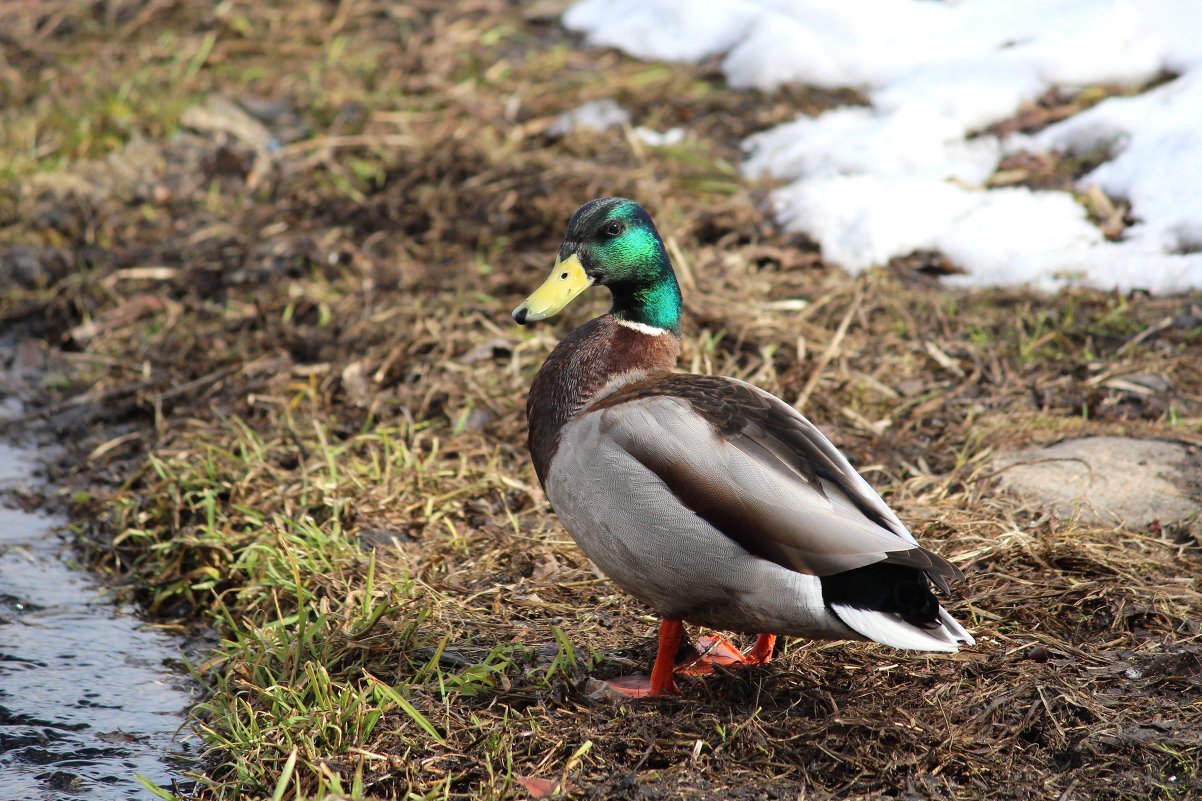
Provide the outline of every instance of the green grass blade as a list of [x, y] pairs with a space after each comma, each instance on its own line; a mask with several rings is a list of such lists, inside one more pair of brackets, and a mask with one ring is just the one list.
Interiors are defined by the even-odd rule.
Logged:
[[282, 801], [287, 790], [287, 786], [291, 779], [294, 772], [298, 756], [298, 751], [294, 746], [285, 764], [272, 796], [272, 801]]

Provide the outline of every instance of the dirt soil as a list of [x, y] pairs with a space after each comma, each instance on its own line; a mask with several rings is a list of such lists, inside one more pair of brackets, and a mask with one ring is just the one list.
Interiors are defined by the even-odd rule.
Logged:
[[[824, 263], [813, 245], [772, 225], [767, 189], [738, 177], [739, 140], [757, 129], [859, 98], [797, 88], [769, 95], [727, 89], [714, 65], [654, 65], [584, 46], [557, 23], [563, 2], [241, 2], [48, 0], [0, 4], [0, 282], [1, 392], [31, 404], [21, 427], [49, 426], [70, 450], [53, 472], [95, 565], [167, 627], [217, 630], [222, 644], [193, 666], [208, 695], [195, 714], [208, 761], [204, 775], [162, 792], [192, 798], [520, 798], [558, 793], [597, 799], [1183, 799], [1202, 795], [1202, 563], [1198, 522], [1140, 529], [1082, 524], [1000, 493], [991, 460], [996, 451], [1088, 434], [1132, 435], [1202, 444], [1202, 295], [1154, 297], [1072, 289], [1050, 296], [1020, 290], [948, 291], [936, 276], [956, 266], [922, 252], [858, 279]], [[682, 698], [621, 704], [585, 698], [584, 682], [649, 667], [656, 621], [592, 570], [550, 511], [525, 452], [524, 394], [557, 338], [606, 307], [599, 290], [550, 323], [519, 329], [508, 313], [546, 275], [571, 210], [599, 195], [630, 195], [648, 206], [666, 238], [686, 296], [682, 368], [743, 377], [800, 406], [862, 470], [921, 540], [968, 574], [946, 603], [979, 641], [955, 657], [911, 654], [873, 645], [788, 640], [771, 664], [686, 683]], [[634, 125], [687, 130], [680, 145], [648, 147], [628, 127], [551, 135], [559, 113], [608, 97], [630, 110]], [[1094, 217], [1121, 237], [1122, 204]]]

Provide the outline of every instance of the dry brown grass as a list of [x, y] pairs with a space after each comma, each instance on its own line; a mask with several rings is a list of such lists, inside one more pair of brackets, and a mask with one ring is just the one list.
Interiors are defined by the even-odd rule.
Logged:
[[[201, 670], [216, 694], [199, 712], [212, 759], [201, 798], [269, 796], [296, 748], [288, 792], [361, 791], [375, 798], [524, 796], [515, 775], [567, 781], [580, 798], [1186, 798], [1202, 789], [1202, 661], [1198, 543], [1188, 531], [1092, 528], [997, 494], [990, 458], [998, 449], [1097, 432], [1202, 441], [1202, 297], [1124, 297], [1099, 292], [945, 291], [907, 264], [857, 280], [824, 265], [812, 247], [771, 227], [761, 191], [736, 178], [737, 140], [752, 129], [845, 99], [798, 92], [765, 98], [724, 89], [709, 67], [664, 67], [579, 48], [547, 15], [481, 3], [342, 4], [45, 3], [37, 20], [20, 4], [3, 10], [26, 27], [21, 48], [7, 48], [6, 94], [51, 155], [88, 160], [63, 172], [41, 156], [11, 179], [22, 190], [4, 234], [44, 265], [0, 291], [2, 332], [37, 370], [12, 379], [73, 448], [58, 477], [92, 494], [75, 506], [101, 564], [160, 616], [214, 621], [228, 641]], [[627, 194], [647, 204], [668, 241], [685, 289], [684, 369], [741, 376], [804, 406], [925, 542], [969, 574], [951, 608], [978, 634], [979, 645], [953, 658], [929, 658], [872, 646], [791, 641], [773, 664], [688, 685], [682, 699], [619, 706], [585, 700], [581, 681], [647, 666], [655, 648], [647, 612], [596, 577], [550, 513], [524, 451], [524, 398], [531, 376], [559, 336], [605, 306], [599, 292], [550, 325], [518, 330], [507, 313], [544, 274], [571, 210], [599, 194]], [[266, 123], [283, 145], [269, 160], [217, 130], [183, 130], [162, 96], [201, 99], [206, 92], [284, 103]], [[676, 148], [649, 149], [622, 132], [549, 139], [544, 130], [561, 110], [613, 96], [649, 127], [687, 126], [690, 138]], [[99, 54], [110, 70], [97, 86], [51, 80], [75, 62]], [[1137, 372], [1164, 376], [1168, 390], [1142, 395], [1108, 379]], [[125, 80], [137, 87], [128, 120], [97, 112]], [[82, 137], [54, 109], [75, 109], [103, 136]], [[13, 277], [22, 251], [8, 247], [0, 263]]]

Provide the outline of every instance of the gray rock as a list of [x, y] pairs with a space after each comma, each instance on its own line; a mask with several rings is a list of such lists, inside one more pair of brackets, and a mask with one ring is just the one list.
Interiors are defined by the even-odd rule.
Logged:
[[1077, 517], [1085, 523], [1146, 527], [1156, 521], [1162, 524], [1176, 523], [1196, 518], [1202, 510], [1202, 456], [1198, 449], [1174, 442], [1121, 437], [1101, 436], [1066, 440], [1047, 447], [1000, 454], [994, 465], [1005, 488], [1023, 497], [1038, 501], [1053, 508], [1063, 518]]

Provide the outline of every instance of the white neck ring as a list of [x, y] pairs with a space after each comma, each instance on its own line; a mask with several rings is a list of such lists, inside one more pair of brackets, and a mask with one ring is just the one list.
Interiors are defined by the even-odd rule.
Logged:
[[660, 336], [669, 333], [667, 329], [661, 328], [638, 322], [615, 318], [616, 323], [649, 336]]

